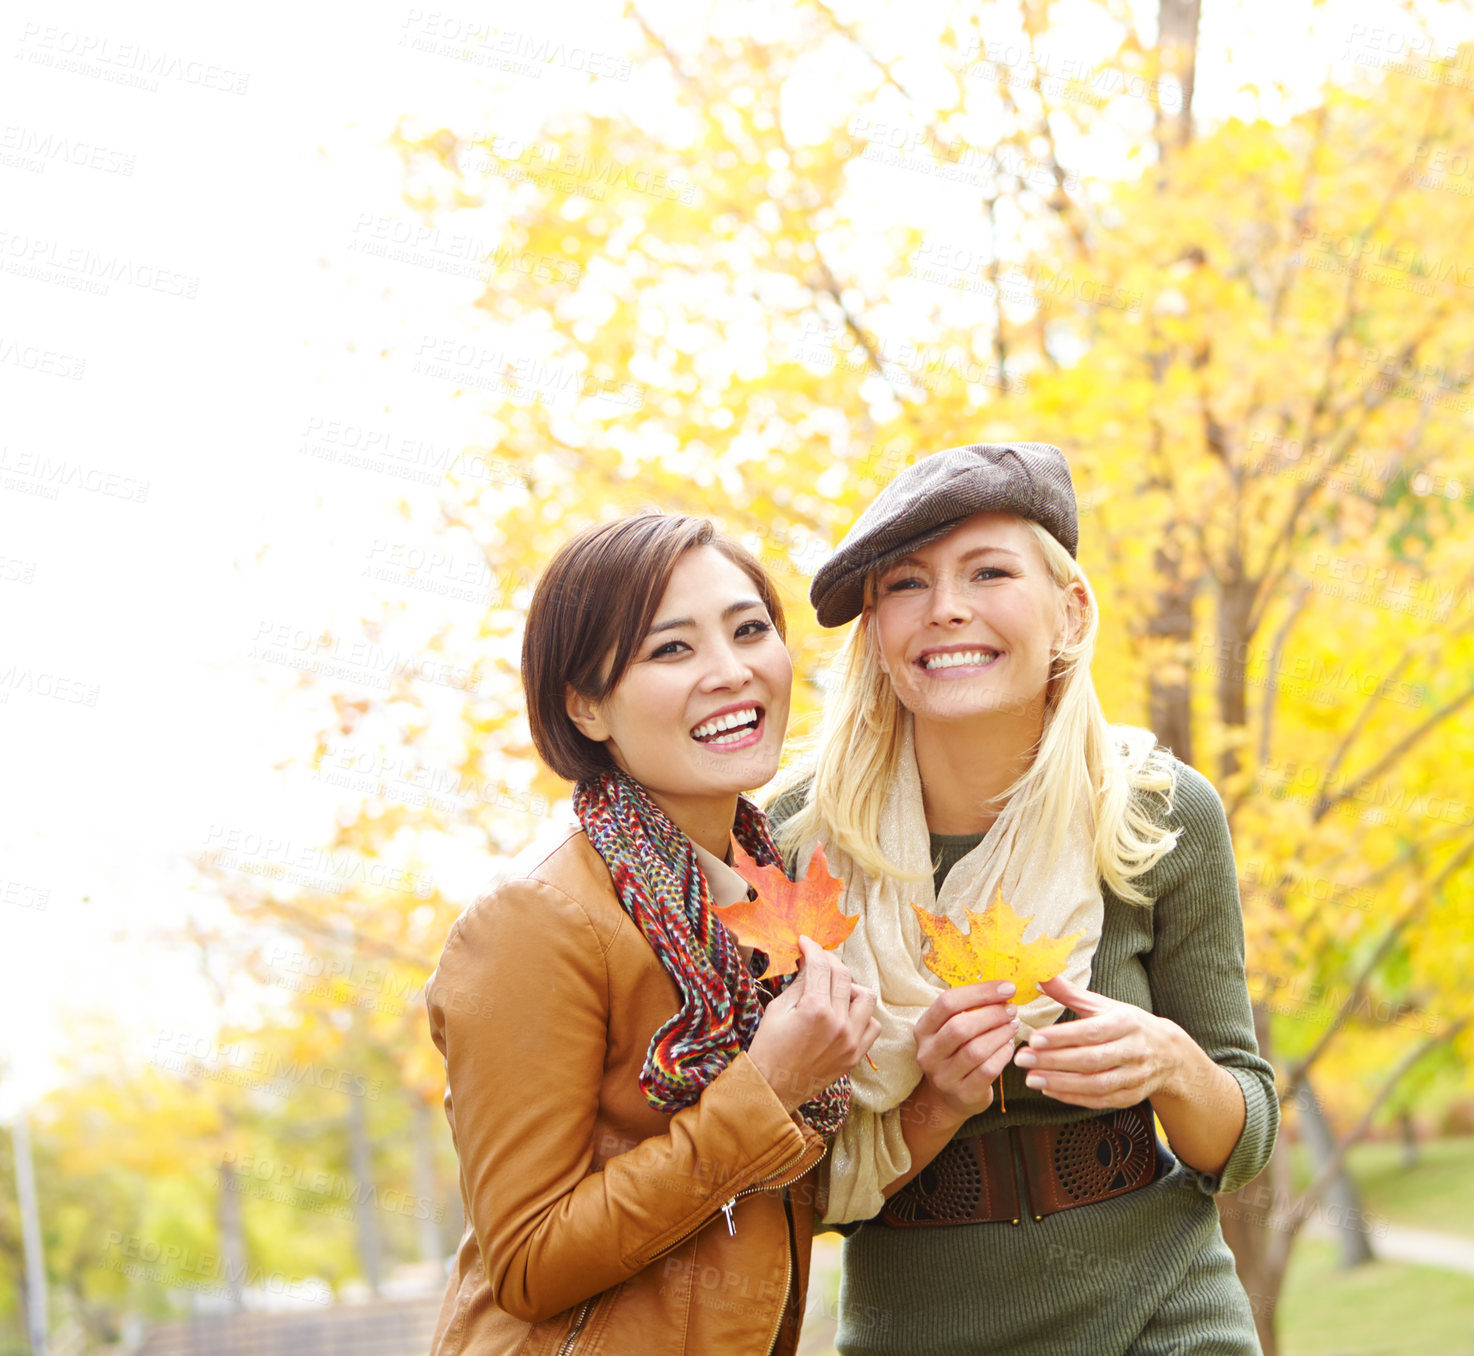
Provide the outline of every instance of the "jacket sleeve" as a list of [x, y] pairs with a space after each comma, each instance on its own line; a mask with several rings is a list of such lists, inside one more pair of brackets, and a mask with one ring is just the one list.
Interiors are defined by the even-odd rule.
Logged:
[[1154, 1011], [1180, 1025], [1215, 1063], [1229, 1072], [1240, 1085], [1246, 1108], [1245, 1126], [1219, 1178], [1200, 1173], [1199, 1184], [1206, 1193], [1235, 1191], [1260, 1173], [1273, 1150], [1279, 1122], [1279, 1105], [1272, 1066], [1259, 1055], [1245, 973], [1244, 929], [1231, 838], [1221, 800], [1211, 783], [1193, 768], [1180, 764], [1169, 823], [1183, 829], [1176, 845], [1158, 866], [1164, 884], [1153, 907], [1154, 942], [1147, 961]]
[[810, 1165], [823, 1151], [823, 1139], [791, 1117], [749, 1057], [741, 1052], [692, 1105], [670, 1117], [668, 1131], [615, 1155], [592, 1172], [594, 1125], [606, 1059], [610, 993], [605, 948], [579, 902], [547, 883], [519, 878], [505, 883], [471, 907], [454, 927], [426, 993], [432, 1037], [446, 1059], [448, 1108], [468, 1211], [494, 1302], [523, 1321], [540, 1322], [629, 1278], [706, 1222], [739, 1191]]

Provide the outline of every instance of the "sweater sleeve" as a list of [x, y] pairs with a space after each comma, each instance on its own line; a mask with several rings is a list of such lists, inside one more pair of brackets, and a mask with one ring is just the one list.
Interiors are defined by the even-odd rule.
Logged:
[[1212, 784], [1193, 768], [1180, 763], [1168, 823], [1182, 830], [1175, 847], [1157, 866], [1158, 889], [1153, 910], [1154, 946], [1146, 960], [1154, 1010], [1183, 1028], [1212, 1060], [1236, 1079], [1243, 1095], [1247, 1117], [1238, 1142], [1218, 1179], [1201, 1173], [1198, 1184], [1206, 1192], [1232, 1192], [1249, 1182], [1264, 1168], [1273, 1149], [1280, 1116], [1272, 1066], [1259, 1055], [1245, 973], [1244, 928], [1231, 840], [1222, 802]]
[[426, 991], [432, 1037], [446, 1060], [448, 1108], [467, 1208], [494, 1300], [506, 1313], [538, 1323], [629, 1278], [706, 1222], [739, 1191], [807, 1170], [823, 1152], [823, 1138], [795, 1122], [746, 1053], [740, 1052], [691, 1105], [669, 1117], [669, 1128], [592, 1169], [599, 1090], [604, 1073], [611, 992], [604, 946], [579, 902], [547, 883], [519, 878], [480, 900], [456, 923]]

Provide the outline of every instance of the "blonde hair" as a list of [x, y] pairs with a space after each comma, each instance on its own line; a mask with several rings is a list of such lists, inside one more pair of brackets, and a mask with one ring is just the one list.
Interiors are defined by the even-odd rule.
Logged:
[[[1152, 901], [1131, 883], [1170, 851], [1179, 833], [1156, 822], [1139, 792], [1162, 793], [1169, 804], [1175, 781], [1173, 760], [1148, 731], [1107, 723], [1090, 672], [1098, 626], [1096, 599], [1083, 569], [1042, 525], [1026, 519], [1053, 582], [1062, 592], [1078, 581], [1089, 602], [1080, 636], [1057, 651], [1047, 683], [1043, 734], [1031, 766], [999, 796], [999, 805], [1021, 796], [1022, 822], [1030, 826], [1027, 847], [1047, 830], [1054, 854], [1062, 847], [1067, 826], [1083, 806], [1090, 819], [1097, 872], [1103, 884], [1121, 900], [1142, 906]], [[801, 759], [779, 778], [768, 804], [793, 792], [813, 774], [804, 803], [779, 829], [778, 844], [787, 859], [821, 835], [845, 850], [867, 874], [905, 880], [914, 877], [885, 858], [878, 837], [884, 795], [896, 771], [902, 743], [904, 710], [879, 660], [875, 629], [865, 613], [852, 625], [835, 666], [837, 684], [827, 695], [810, 757]], [[867, 609], [875, 600], [875, 575], [864, 584]]]

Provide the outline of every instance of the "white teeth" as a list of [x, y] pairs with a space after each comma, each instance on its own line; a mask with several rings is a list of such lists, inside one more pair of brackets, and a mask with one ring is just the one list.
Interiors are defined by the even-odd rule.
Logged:
[[701, 724], [692, 731], [692, 737], [711, 743], [733, 742], [739, 736], [723, 739], [709, 737], [719, 735], [736, 727], [754, 723], [758, 718], [757, 708], [753, 707], [732, 712], [711, 719]]
[[746, 728], [740, 731], [736, 731], [703, 741], [708, 746], [719, 746], [738, 742], [750, 733]]
[[997, 657], [996, 652], [979, 650], [937, 653], [927, 656], [924, 662], [924, 667], [929, 670], [967, 665], [980, 666], [990, 663]]

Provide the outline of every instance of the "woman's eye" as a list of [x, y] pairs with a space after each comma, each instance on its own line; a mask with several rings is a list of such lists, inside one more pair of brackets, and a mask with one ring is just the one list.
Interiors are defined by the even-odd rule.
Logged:
[[923, 583], [918, 577], [908, 576], [886, 582], [882, 587], [884, 592], [888, 593], [916, 587], [921, 587]]
[[977, 571], [974, 577], [978, 579], [987, 578], [1004, 578], [1011, 577], [1007, 571], [998, 567], [983, 567]]
[[737, 629], [736, 636], [740, 638], [749, 638], [760, 635], [772, 630], [772, 624], [766, 620], [755, 619], [744, 623]]
[[671, 641], [659, 647], [649, 655], [649, 659], [655, 659], [678, 653], [685, 643], [680, 641]]

